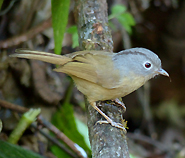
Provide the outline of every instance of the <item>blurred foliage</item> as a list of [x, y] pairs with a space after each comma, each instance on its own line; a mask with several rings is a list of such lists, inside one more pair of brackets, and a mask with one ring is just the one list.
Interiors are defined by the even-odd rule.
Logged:
[[43, 158], [43, 157], [31, 151], [24, 149], [23, 148], [16, 145], [11, 144], [0, 140], [0, 158]]
[[0, 10], [2, 5], [3, 4], [3, 0], [0, 0]]
[[139, 158], [137, 157], [132, 154], [130, 154], [130, 158]]
[[54, 36], [55, 46], [55, 52], [56, 54], [60, 54], [61, 53], [62, 43], [68, 20], [68, 15], [70, 3], [70, 0], [52, 0], [51, 2], [52, 18], [52, 24]]
[[[111, 10], [111, 15], [109, 15], [109, 20], [114, 19], [112, 18], [116, 18], [118, 21], [126, 31], [130, 34], [132, 33], [132, 26], [134, 26], [136, 24], [133, 16], [128, 12], [125, 11], [127, 10], [126, 6], [122, 5], [116, 5], [112, 7]], [[115, 29], [115, 27], [113, 23], [109, 22], [111, 27], [114, 29]]]
[[54, 145], [52, 146], [50, 147], [52, 148], [50, 148], [52, 152], [55, 156], [59, 158], [64, 158], [62, 157], [67, 158], [71, 158], [71, 156], [64, 151], [60, 149], [62, 148], [57, 147], [59, 146]]
[[91, 148], [89, 140], [88, 129], [88, 128], [86, 124], [85, 124], [77, 118], [75, 118], [76, 125], [79, 132], [79, 133], [83, 136], [86, 143], [89, 148], [90, 150]]
[[174, 99], [167, 101], [162, 103], [162, 105], [161, 103], [158, 109], [157, 107], [157, 111], [156, 113], [159, 118], [163, 120], [165, 119], [169, 121], [170, 123], [170, 124], [183, 128], [185, 127], [185, 122], [184, 118], [185, 114], [185, 107], [183, 106], [179, 106], [178, 102]]
[[16, 127], [12, 132], [9, 137], [8, 142], [13, 143], [11, 144], [16, 144], [21, 137], [25, 130], [30, 126], [32, 122], [34, 122], [36, 118], [40, 113], [41, 109], [40, 111], [40, 108], [36, 109], [32, 109], [32, 107], [30, 110], [23, 114]]
[[0, 133], [1, 133], [3, 125], [2, 126], [2, 122], [0, 118]]
[[79, 46], [78, 37], [78, 32], [77, 27], [78, 26], [74, 25], [72, 26], [67, 29], [67, 33], [70, 33], [72, 36], [72, 40], [73, 42], [72, 47], [74, 48]]
[[185, 158], [185, 146], [176, 156], [175, 158]]
[[[65, 100], [64, 100], [61, 108], [53, 115], [52, 119], [52, 123], [60, 130], [70, 139], [80, 147], [87, 152], [87, 154], [91, 155], [90, 142], [89, 144], [88, 135], [87, 131], [88, 133], [87, 125], [84, 124], [80, 121], [74, 117], [74, 114], [73, 105], [69, 103], [70, 101], [73, 89], [73, 81], [71, 80], [70, 84], [66, 93]], [[51, 148], [52, 152], [58, 157], [69, 157], [69, 156], [66, 152], [62, 151], [61, 150], [58, 146], [54, 145]]]
[[[75, 121], [74, 112], [71, 104], [67, 103], [64, 103], [60, 109], [55, 113], [52, 119], [52, 123], [60, 130], [69, 138], [74, 142], [80, 146], [82, 148], [89, 154], [91, 153], [89, 146], [84, 139], [84, 138], [80, 133], [77, 128], [76, 122]], [[63, 152], [59, 151], [58, 147], [51, 147], [52, 150], [56, 156], [60, 157], [62, 156], [57, 154], [63, 154]], [[84, 125], [83, 127], [78, 127], [80, 128], [84, 128]], [[79, 126], [79, 124], [77, 125]], [[86, 137], [85, 139], [87, 139]]]

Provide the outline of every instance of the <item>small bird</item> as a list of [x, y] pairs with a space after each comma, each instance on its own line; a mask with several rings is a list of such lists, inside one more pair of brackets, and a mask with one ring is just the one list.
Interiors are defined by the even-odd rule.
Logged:
[[[132, 48], [121, 51], [118, 53], [99, 51], [90, 50], [80, 51], [65, 55], [58, 55], [50, 53], [30, 50], [26, 49], [17, 49], [15, 54], [10, 55], [10, 57], [16, 57], [23, 58], [40, 60], [46, 62], [59, 65], [60, 66], [53, 71], [62, 72], [68, 74], [73, 79], [76, 86], [87, 98], [87, 99], [94, 109], [96, 109], [112, 126], [123, 129], [126, 133], [126, 131], [122, 124], [115, 122], [111, 119], [96, 106], [96, 101], [114, 100], [120, 97], [123, 97], [138, 89], [140, 87], [147, 81], [155, 76], [160, 74], [169, 77], [169, 75], [166, 71], [162, 69], [161, 65], [161, 61], [157, 55], [151, 51], [147, 49], [143, 48]], [[105, 121], [101, 121], [104, 123]]]

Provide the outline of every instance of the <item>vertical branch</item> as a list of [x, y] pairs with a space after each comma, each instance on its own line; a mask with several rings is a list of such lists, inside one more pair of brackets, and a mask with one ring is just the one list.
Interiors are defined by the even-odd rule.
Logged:
[[[113, 45], [111, 33], [109, 29], [108, 24], [107, 5], [106, 0], [76, 0], [75, 15], [76, 20], [78, 27], [79, 40], [80, 48], [83, 50], [87, 49], [92, 50], [100, 50], [113, 51]], [[110, 158], [129, 158], [128, 148], [127, 143], [126, 137], [123, 132], [123, 131], [117, 128], [113, 127], [109, 124], [96, 124], [97, 121], [104, 118], [95, 110], [87, 103], [88, 114], [88, 118], [89, 138], [91, 143], [92, 151], [92, 157], [99, 158], [105, 158], [103, 157]], [[119, 107], [101, 102], [101, 106], [100, 109], [105, 112], [108, 116], [116, 122], [122, 122], [122, 117], [123, 111], [122, 107]]]
[[108, 25], [107, 4], [105, 0], [101, 0], [100, 2], [97, 0], [78, 0], [80, 1], [76, 1], [76, 5], [75, 16], [77, 23], [78, 27], [79, 41], [80, 47], [81, 49], [102, 50], [113, 51], [113, 43], [112, 39], [111, 32], [108, 27]]

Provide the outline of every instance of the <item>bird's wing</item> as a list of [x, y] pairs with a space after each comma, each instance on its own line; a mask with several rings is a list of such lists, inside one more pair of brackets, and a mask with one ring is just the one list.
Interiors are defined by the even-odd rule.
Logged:
[[112, 58], [114, 54], [109, 52], [105, 52], [93, 51], [81, 51], [83, 52], [79, 52], [73, 53], [69, 55], [72, 59], [72, 61], [67, 63], [64, 65], [56, 69], [53, 70], [60, 72], [61, 72], [84, 79], [85, 80], [95, 83], [105, 88], [110, 89], [114, 88], [119, 87], [120, 83], [120, 75], [119, 70], [115, 70], [113, 63]]
[[112, 58], [115, 54], [110, 52], [94, 51], [81, 51], [69, 54], [64, 56], [55, 54], [37, 51], [30, 50], [26, 49], [17, 49], [15, 54], [9, 55], [12, 57], [18, 57], [23, 58], [40, 60], [46, 62], [54, 64], [61, 65], [61, 67], [54, 69], [54, 70], [58, 72], [62, 72], [72, 76], [75, 76], [94, 83], [98, 84], [103, 87], [110, 89], [114, 88], [119, 87], [120, 83], [120, 79], [119, 70], [115, 70], [113, 65]]

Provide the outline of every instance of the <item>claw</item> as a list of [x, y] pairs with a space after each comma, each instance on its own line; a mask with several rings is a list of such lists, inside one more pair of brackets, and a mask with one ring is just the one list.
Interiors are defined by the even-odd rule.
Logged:
[[115, 122], [110, 118], [96, 106], [96, 102], [90, 102], [90, 103], [94, 109], [95, 109], [107, 120], [103, 121], [97, 121], [96, 124], [98, 123], [101, 124], [103, 123], [108, 124], [110, 123], [112, 126], [123, 130], [126, 135], [127, 132], [125, 128], [121, 123], [117, 123]]
[[126, 107], [124, 103], [122, 102], [117, 98], [114, 100], [113, 101], [122, 107], [123, 107], [125, 113], [126, 110]]
[[127, 132], [125, 128], [121, 123], [117, 123], [111, 120], [111, 123], [107, 122], [109, 121], [103, 120], [99, 120], [101, 121], [97, 121], [95, 125], [99, 124], [97, 123], [102, 124], [111, 124], [112, 126], [120, 129], [123, 130], [123, 131], [126, 135]]

